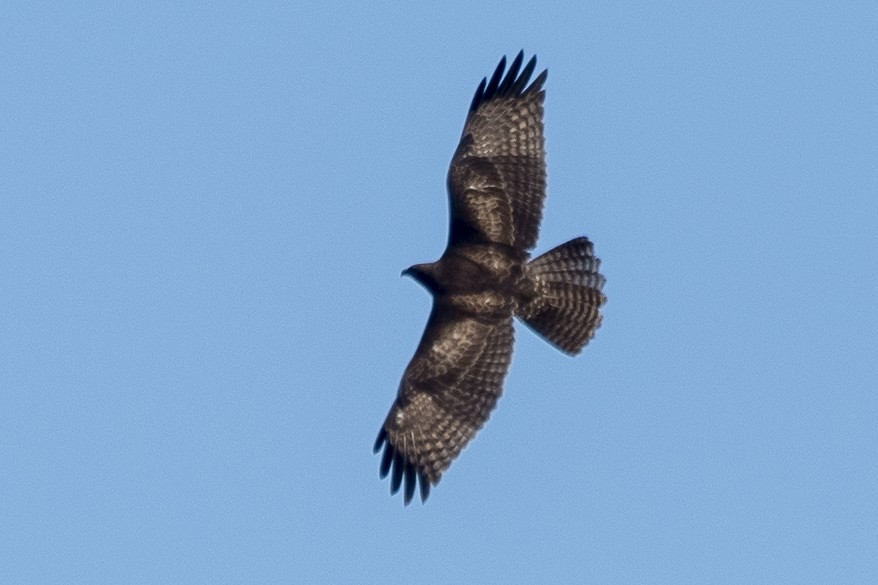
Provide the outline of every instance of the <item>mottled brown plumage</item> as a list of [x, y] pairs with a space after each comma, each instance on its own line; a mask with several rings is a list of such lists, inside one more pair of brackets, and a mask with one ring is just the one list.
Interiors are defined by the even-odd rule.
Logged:
[[604, 281], [590, 241], [585, 236], [569, 241], [529, 262], [529, 252], [536, 244], [546, 191], [543, 112], [545, 70], [528, 86], [536, 64], [535, 56], [523, 67], [523, 51], [506, 70], [504, 57], [489, 80], [483, 79], [475, 93], [460, 141], [449, 168], [450, 227], [447, 248], [438, 262], [415, 265], [403, 272], [419, 281], [433, 294], [433, 308], [419, 346], [405, 371], [394, 403], [376, 439], [375, 453], [384, 448], [380, 469], [381, 478], [391, 473], [391, 493], [404, 486], [404, 503], [409, 504], [418, 486], [422, 499], [488, 419], [501, 394], [514, 343], [513, 317], [517, 316], [550, 343], [573, 356], [586, 345], [600, 325]]

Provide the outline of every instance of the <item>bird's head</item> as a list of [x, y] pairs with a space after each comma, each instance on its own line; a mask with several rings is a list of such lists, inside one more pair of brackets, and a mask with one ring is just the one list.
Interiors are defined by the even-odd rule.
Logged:
[[409, 276], [418, 282], [432, 293], [440, 292], [443, 287], [439, 284], [437, 276], [438, 268], [436, 263], [426, 263], [424, 264], [416, 264], [402, 271], [401, 276]]

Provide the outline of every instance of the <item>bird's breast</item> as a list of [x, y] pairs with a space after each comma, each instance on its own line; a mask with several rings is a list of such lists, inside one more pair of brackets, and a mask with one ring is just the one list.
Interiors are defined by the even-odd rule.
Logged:
[[444, 301], [449, 305], [462, 312], [473, 315], [496, 318], [513, 316], [516, 306], [515, 300], [513, 296], [495, 291], [484, 291], [471, 293], [461, 293], [448, 296]]

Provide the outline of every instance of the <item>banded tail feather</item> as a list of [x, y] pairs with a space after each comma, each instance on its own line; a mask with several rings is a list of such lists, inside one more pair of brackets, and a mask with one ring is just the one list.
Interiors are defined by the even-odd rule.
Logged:
[[594, 335], [603, 320], [599, 309], [607, 302], [602, 290], [606, 278], [599, 272], [600, 261], [594, 254], [592, 243], [585, 237], [579, 237], [565, 243], [532, 260], [527, 266], [528, 275], [536, 289], [536, 297], [518, 311], [518, 315], [530, 328], [557, 348], [571, 355], [578, 354]]

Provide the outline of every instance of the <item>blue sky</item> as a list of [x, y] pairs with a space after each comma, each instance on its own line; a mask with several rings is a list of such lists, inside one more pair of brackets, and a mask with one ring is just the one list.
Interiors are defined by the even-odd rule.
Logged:
[[[6, 3], [0, 23], [0, 580], [5, 583], [761, 583], [878, 583], [878, 362], [876, 355], [878, 260], [878, 10], [872, 2], [683, 3], [571, 2], [550, 6], [513, 2], [491, 4], [175, 3]], [[428, 294], [399, 271], [440, 256], [448, 229], [444, 179], [474, 89], [504, 55], [523, 49], [548, 70], [546, 109], [549, 191], [538, 253], [582, 233], [593, 239], [607, 279], [604, 327], [580, 357], [569, 359], [521, 327], [506, 391], [490, 422], [422, 506], [390, 497], [370, 448], [430, 311]]]

